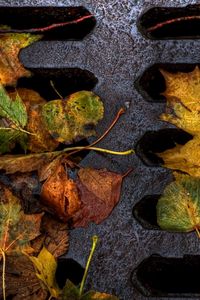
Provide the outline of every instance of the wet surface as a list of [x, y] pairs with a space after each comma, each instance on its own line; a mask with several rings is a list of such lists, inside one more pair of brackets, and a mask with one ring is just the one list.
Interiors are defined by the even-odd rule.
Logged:
[[[59, 0], [41, 1], [37, 0], [27, 1], [6, 1], [0, 0], [0, 5], [9, 6], [17, 5], [48, 6], [83, 6], [95, 16], [97, 22], [96, 26], [83, 40], [75, 41], [40, 41], [21, 51], [20, 57], [26, 67], [31, 68], [78, 68], [91, 72], [99, 80], [94, 89], [97, 94], [101, 96], [105, 104], [105, 117], [98, 128], [98, 134], [104, 132], [121, 106], [128, 106], [127, 112], [120, 120], [109, 135], [99, 146], [115, 150], [123, 150], [134, 148], [136, 144], [147, 131], [157, 131], [161, 129], [171, 128], [168, 124], [159, 120], [160, 113], [164, 111], [165, 103], [148, 102], [136, 89], [134, 83], [149, 67], [155, 64], [182, 63], [195, 64], [199, 63], [199, 40], [176, 40], [162, 41], [145, 39], [138, 30], [137, 21], [142, 12], [154, 6], [168, 6], [175, 7], [187, 5], [188, 0], [129, 0], [73, 1]], [[135, 204], [146, 195], [162, 194], [163, 189], [172, 177], [170, 171], [163, 168], [146, 166], [138, 156], [122, 157], [117, 157], [95, 153], [89, 153], [82, 162], [84, 166], [88, 165], [98, 168], [105, 167], [116, 172], [124, 172], [131, 167], [135, 169], [124, 181], [121, 200], [108, 219], [98, 226], [92, 224], [86, 229], [76, 229], [71, 232], [70, 249], [66, 257], [73, 259], [84, 266], [90, 249], [92, 235], [97, 234], [101, 239], [93, 260], [88, 279], [88, 285], [98, 290], [116, 294], [122, 300], [143, 300], [147, 299], [134, 285], [131, 279], [133, 270], [145, 259], [155, 253], [167, 257], [182, 258], [185, 254], [196, 255], [200, 254], [200, 242], [194, 233], [188, 234], [169, 233], [162, 231], [145, 229], [133, 216], [132, 210]], [[194, 299], [187, 294], [186, 299]], [[191, 5], [199, 1], [190, 1]], [[173, 297], [164, 299], [175, 299], [175, 295]], [[183, 299], [181, 295], [176, 299]], [[66, 88], [68, 84], [66, 80]]]

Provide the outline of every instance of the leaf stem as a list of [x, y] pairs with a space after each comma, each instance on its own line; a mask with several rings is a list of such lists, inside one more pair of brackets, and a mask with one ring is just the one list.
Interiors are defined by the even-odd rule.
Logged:
[[93, 236], [92, 241], [92, 245], [91, 249], [90, 254], [87, 261], [84, 274], [82, 279], [79, 291], [79, 295], [80, 297], [82, 296], [85, 283], [85, 282], [87, 278], [89, 267], [94, 253], [97, 245], [98, 240], [98, 236], [94, 235], [96, 236]]
[[[109, 153], [107, 154], [122, 155], [126, 155], [133, 154], [134, 152], [134, 150], [132, 149], [125, 151], [119, 152], [121, 151], [115, 151], [107, 149], [95, 147], [89, 147], [85, 148], [84, 146], [78, 146], [76, 147], [66, 148], [58, 152], [61, 152], [59, 153], [68, 152], [74, 150], [93, 150], [98, 152]], [[71, 153], [70, 154], [71, 156]]]
[[29, 134], [30, 135], [37, 135], [35, 134], [25, 130], [20, 127], [16, 127], [12, 126], [14, 127], [0, 127], [0, 130], [9, 130], [7, 131], [12, 130], [14, 130]]
[[3, 261], [2, 279], [2, 284], [3, 296], [3, 300], [6, 300], [6, 289], [5, 280], [6, 264], [6, 258], [4, 250], [1, 248], [0, 249], [2, 255]]
[[58, 95], [60, 99], [63, 99], [62, 95], [59, 93], [55, 86], [54, 82], [51, 80], [50, 79], [50, 84], [53, 89], [57, 95]]

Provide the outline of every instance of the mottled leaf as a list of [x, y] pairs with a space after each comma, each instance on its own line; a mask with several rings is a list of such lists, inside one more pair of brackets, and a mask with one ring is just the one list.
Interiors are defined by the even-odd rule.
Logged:
[[55, 280], [55, 276], [57, 265], [57, 263], [53, 255], [52, 255], [44, 246], [37, 257], [29, 256], [29, 258], [32, 262], [34, 265], [36, 269], [36, 275], [43, 283], [45, 287], [49, 292], [52, 297], [58, 298], [60, 291], [57, 284]]
[[23, 251], [30, 253], [34, 250], [30, 246], [30, 241], [37, 237], [40, 233], [40, 227], [41, 219], [43, 214], [26, 215], [22, 210], [20, 200], [12, 194], [12, 192], [2, 184], [0, 186], [1, 199], [0, 202], [0, 248], [7, 254], [12, 254], [12, 255], [20, 253]]
[[200, 179], [192, 177], [187, 175], [175, 174], [175, 180], [166, 187], [163, 194], [159, 200], [157, 206], [157, 220], [159, 225], [162, 229], [172, 231], [187, 232], [200, 229]]
[[104, 110], [103, 105], [99, 97], [92, 92], [86, 91], [81, 91], [75, 93], [71, 95], [65, 100], [57, 100], [51, 101], [44, 105], [42, 113], [44, 122], [47, 128], [54, 139], [62, 143], [70, 143], [95, 134], [94, 128], [97, 123], [102, 119]]
[[21, 34], [13, 33], [8, 33], [4, 34], [0, 34], [0, 80], [1, 84], [15, 86], [17, 82], [17, 80], [21, 77], [28, 77], [31, 75], [30, 71], [26, 70], [21, 63], [18, 56], [21, 49], [26, 47], [33, 43], [34, 42], [40, 39], [42, 37], [39, 35], [32, 35], [28, 33]]

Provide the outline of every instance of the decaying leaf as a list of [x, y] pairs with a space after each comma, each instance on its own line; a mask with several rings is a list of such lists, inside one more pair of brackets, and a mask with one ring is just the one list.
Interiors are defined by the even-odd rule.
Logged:
[[158, 154], [164, 161], [165, 166], [169, 168], [182, 171], [194, 176], [200, 176], [200, 152], [199, 150], [200, 140], [200, 71], [198, 67], [196, 67], [193, 72], [187, 73], [181, 73], [171, 74], [165, 71], [161, 70], [166, 82], [166, 90], [164, 94], [167, 99], [167, 112], [161, 115], [161, 119], [175, 125], [185, 131], [193, 135], [193, 139], [188, 142], [184, 145], [178, 145], [174, 148]]
[[122, 175], [112, 172], [107, 171], [106, 169], [98, 170], [93, 169], [89, 168], [79, 169], [78, 176], [77, 185], [80, 195], [82, 204], [81, 209], [76, 212], [73, 217], [73, 227], [85, 227], [91, 222], [98, 224], [100, 223], [108, 217], [119, 200], [120, 196], [122, 180]]
[[12, 255], [21, 253], [22, 251], [29, 253], [34, 252], [30, 245], [30, 241], [36, 238], [40, 233], [40, 225], [43, 214], [26, 215], [22, 210], [20, 200], [12, 194], [12, 192], [2, 184], [0, 184], [0, 192], [1, 196], [0, 205], [0, 248], [7, 254], [12, 254]]
[[[33, 265], [27, 256], [23, 255], [19, 255], [17, 256], [8, 256], [6, 260], [6, 271], [5, 275], [6, 281], [6, 293], [7, 297], [12, 296], [12, 299], [19, 300], [33, 300], [31, 299], [40, 300], [47, 300], [47, 291], [42, 290], [40, 281], [35, 274], [35, 270]], [[2, 282], [2, 275], [3, 271], [2, 268], [2, 264], [0, 264], [0, 282]], [[2, 294], [2, 284], [0, 284], [0, 299], [3, 299]]]
[[58, 154], [55, 152], [47, 152], [45, 153], [40, 153], [24, 155], [6, 155], [0, 156], [0, 168], [1, 170], [5, 170], [7, 174], [12, 174], [18, 172], [24, 173], [27, 172], [31, 172], [36, 170], [40, 170], [40, 168], [47, 163], [52, 161]]
[[159, 225], [162, 229], [172, 231], [187, 232], [200, 229], [200, 179], [186, 175], [175, 173], [175, 180], [166, 187], [163, 194], [159, 200], [157, 206], [157, 220]]
[[74, 227], [83, 227], [87, 226], [89, 222], [94, 222], [98, 224], [108, 217], [119, 200], [122, 180], [123, 176], [119, 174], [105, 170], [97, 170], [89, 168], [83, 169], [82, 167], [78, 172], [77, 180], [69, 178], [70, 167], [68, 165], [65, 169], [61, 162], [59, 165], [55, 164], [55, 169], [43, 185], [41, 193], [41, 198], [44, 204], [61, 219], [65, 221], [71, 220]]
[[42, 234], [31, 243], [31, 245], [34, 249], [34, 252], [38, 254], [41, 250], [43, 246], [56, 258], [60, 257], [61, 255], [66, 254], [67, 251], [69, 246], [69, 242], [68, 225], [59, 221], [55, 219], [49, 215], [45, 214], [42, 220], [41, 229]]
[[53, 174], [49, 177], [43, 185], [41, 192], [41, 198], [44, 204], [48, 207], [61, 219], [67, 221], [79, 210], [81, 206], [81, 202], [78, 189], [74, 180], [70, 179], [68, 175], [65, 170], [64, 166], [60, 163], [55, 169]]
[[57, 100], [51, 101], [42, 106], [42, 114], [45, 126], [49, 131], [53, 138], [59, 142], [69, 144], [82, 138], [85, 138], [95, 134], [94, 128], [97, 123], [102, 119], [104, 110], [103, 105], [99, 97], [92, 92], [86, 91], [82, 91], [71, 94], [66, 100]]
[[21, 49], [26, 47], [33, 43], [34, 42], [38, 41], [41, 37], [40, 35], [32, 35], [28, 33], [19, 34], [15, 33], [8, 33], [4, 34], [0, 34], [0, 81], [2, 85], [8, 85], [15, 86], [17, 82], [17, 80], [21, 77], [28, 77], [31, 75], [30, 71], [26, 70], [23, 66], [19, 60], [18, 56]]
[[60, 294], [60, 290], [55, 280], [55, 276], [57, 265], [57, 263], [53, 255], [52, 255], [44, 246], [37, 257], [29, 256], [29, 258], [32, 262], [34, 265], [36, 269], [36, 275], [43, 283], [45, 287], [49, 292], [52, 297], [58, 298], [59, 294]]

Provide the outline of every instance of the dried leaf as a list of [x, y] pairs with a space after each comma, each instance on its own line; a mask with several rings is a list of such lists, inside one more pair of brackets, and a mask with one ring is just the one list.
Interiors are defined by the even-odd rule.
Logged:
[[46, 153], [40, 153], [25, 155], [6, 155], [0, 156], [0, 170], [5, 170], [7, 174], [12, 174], [18, 172], [24, 173], [27, 172], [31, 172], [37, 170], [39, 170], [45, 164], [52, 161], [58, 154], [57, 152], [48, 152]]
[[5, 34], [1, 34], [0, 37], [0, 80], [1, 84], [15, 86], [17, 82], [17, 80], [21, 77], [28, 77], [31, 75], [30, 71], [26, 70], [23, 66], [19, 60], [18, 56], [21, 49], [26, 47], [33, 43], [34, 42], [38, 41], [41, 37], [40, 35], [32, 35], [28, 33], [24, 34], [11, 33], [7, 33]]
[[45, 287], [49, 292], [52, 297], [58, 298], [60, 291], [55, 280], [55, 276], [57, 265], [57, 263], [53, 255], [44, 247], [43, 248], [37, 257], [29, 256], [29, 258], [32, 262], [34, 265], [36, 269], [36, 275], [43, 283]]
[[87, 292], [89, 293], [84, 294], [81, 298], [81, 300], [102, 300], [100, 299], [105, 300], [120, 300], [115, 296], [103, 293], [92, 291]]
[[40, 225], [43, 214], [26, 215], [22, 210], [20, 202], [18, 198], [13, 195], [11, 191], [2, 184], [0, 184], [1, 201], [0, 204], [0, 248], [7, 254], [19, 254], [23, 251], [24, 252], [31, 253], [33, 250], [30, 245], [30, 241], [37, 237], [40, 233]]
[[175, 173], [175, 181], [174, 181], [166, 187], [162, 196], [159, 200], [157, 206], [157, 220], [159, 225], [162, 229], [172, 231], [187, 232], [200, 229], [200, 179], [196, 178], [186, 175]]
[[[12, 299], [19, 300], [23, 299], [26, 300], [30, 299], [46, 300], [47, 296], [44, 292], [41, 294], [42, 289], [41, 288], [41, 284], [40, 280], [36, 276], [34, 267], [30, 260], [24, 255], [20, 255], [16, 256], [8, 256], [6, 259], [6, 271], [5, 275], [6, 281], [6, 293], [7, 297], [12, 296]], [[0, 282], [2, 282], [2, 272], [3, 274], [2, 266], [2, 262], [0, 265]], [[2, 286], [0, 283], [0, 299], [3, 299], [2, 292]], [[40, 297], [36, 298], [39, 293]]]
[[69, 241], [68, 226], [65, 224], [45, 214], [45, 215], [42, 220], [41, 229], [41, 231], [44, 233], [41, 235], [33, 241], [31, 245], [34, 249], [36, 253], [39, 253], [42, 248], [43, 244], [47, 250], [56, 258], [57, 258], [66, 253], [68, 249], [69, 245]]
[[79, 194], [76, 184], [73, 180], [69, 178], [62, 164], [59, 164], [55, 169], [53, 174], [49, 177], [43, 185], [41, 192], [41, 198], [43, 202], [47, 207], [51, 208], [54, 213], [58, 215], [60, 219], [66, 221], [72, 217], [75, 213], [75, 212], [79, 210], [81, 205]]
[[81, 198], [82, 205], [80, 210], [77, 211], [73, 216], [73, 227], [83, 227], [87, 226], [91, 222], [100, 223], [108, 217], [119, 200], [120, 196], [121, 187], [122, 181], [122, 175], [112, 172], [107, 171], [106, 169], [98, 170], [88, 168], [84, 169], [80, 169], [78, 173], [77, 187], [78, 187]]
[[98, 96], [91, 92], [87, 91], [81, 91], [70, 95], [66, 100], [57, 100], [51, 101], [43, 105], [42, 112], [43, 119], [46, 126], [53, 138], [58, 141], [62, 143], [70, 143], [95, 134], [94, 127], [98, 122], [102, 119], [104, 110], [103, 104]]

